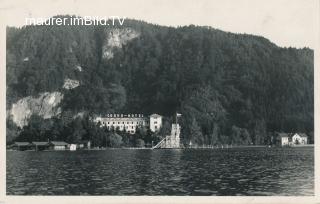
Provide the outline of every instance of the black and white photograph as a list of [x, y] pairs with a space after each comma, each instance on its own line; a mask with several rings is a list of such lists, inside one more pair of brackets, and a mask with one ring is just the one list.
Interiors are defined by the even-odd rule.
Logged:
[[195, 1], [187, 0], [79, 1], [47, 0], [15, 1], [3, 0], [0, 4], [4, 37], [0, 47], [3, 52], [3, 105], [3, 133], [4, 175], [3, 182], [5, 198], [34, 196], [47, 200], [58, 196], [85, 197], [100, 196], [102, 204], [111, 196], [123, 198], [155, 196], [159, 199], [175, 196], [197, 200], [199, 196], [207, 198], [268, 197], [289, 197], [316, 198], [316, 167], [315, 106], [315, 51], [318, 38], [319, 1], [315, 0], [205, 0]]

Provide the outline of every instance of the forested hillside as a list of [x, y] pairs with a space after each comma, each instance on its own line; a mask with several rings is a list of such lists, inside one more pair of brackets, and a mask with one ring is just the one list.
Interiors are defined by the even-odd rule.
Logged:
[[[27, 26], [20, 28], [7, 27], [7, 142], [19, 136], [25, 140], [38, 134], [40, 138], [52, 137], [63, 139], [72, 135], [80, 139], [89, 138], [105, 134], [85, 121], [81, 121], [77, 116], [113, 113], [157, 113], [165, 116], [168, 122], [176, 112], [182, 113], [182, 141], [187, 144], [191, 141], [196, 144], [269, 144], [275, 132], [303, 132], [313, 135], [314, 107], [313, 50], [309, 49], [282, 48], [262, 37], [244, 34], [237, 34], [225, 32], [210, 27], [188, 26], [175, 28], [154, 25], [139, 21], [125, 20], [124, 25], [111, 27], [99, 26]], [[20, 122], [17, 126], [19, 118], [25, 118], [29, 121]], [[34, 111], [34, 101], [41, 107]], [[24, 110], [29, 110], [28, 115], [24, 115]], [[50, 111], [44, 109], [51, 104]], [[42, 98], [47, 101], [43, 107]]]

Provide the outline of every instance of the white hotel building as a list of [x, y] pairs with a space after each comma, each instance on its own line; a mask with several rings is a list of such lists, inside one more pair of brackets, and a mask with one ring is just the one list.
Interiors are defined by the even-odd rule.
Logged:
[[121, 131], [126, 131], [129, 133], [134, 134], [136, 131], [137, 127], [149, 127], [152, 132], [156, 132], [157, 131], [161, 128], [162, 124], [162, 116], [157, 114], [153, 114], [148, 117], [146, 117], [142, 114], [108, 114], [104, 117], [96, 117], [94, 121], [98, 123], [99, 121], [101, 126], [105, 126], [109, 129], [118, 129]]

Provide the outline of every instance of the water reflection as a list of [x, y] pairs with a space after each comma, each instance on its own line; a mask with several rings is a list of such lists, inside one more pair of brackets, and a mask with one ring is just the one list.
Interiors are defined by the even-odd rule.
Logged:
[[112, 149], [104, 151], [49, 152], [19, 152], [11, 151], [7, 152], [7, 194], [14, 195], [136, 195], [314, 195], [314, 163], [313, 148], [296, 148], [280, 149], [268, 148], [242, 149], [195, 150], [128, 150]]

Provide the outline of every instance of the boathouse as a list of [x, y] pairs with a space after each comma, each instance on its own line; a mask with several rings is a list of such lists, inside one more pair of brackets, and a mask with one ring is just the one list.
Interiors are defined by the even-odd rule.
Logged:
[[49, 142], [32, 142], [33, 148], [37, 151], [41, 151], [49, 149]]
[[50, 149], [55, 150], [65, 150], [67, 149], [69, 144], [63, 141], [52, 141], [49, 143]]
[[32, 150], [32, 146], [33, 146], [31, 143], [27, 142], [16, 142], [12, 145], [12, 149], [22, 151], [28, 150]]

